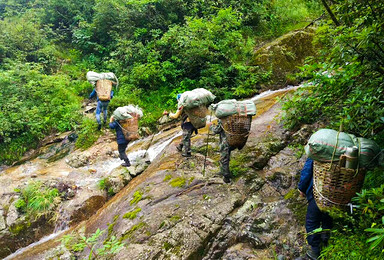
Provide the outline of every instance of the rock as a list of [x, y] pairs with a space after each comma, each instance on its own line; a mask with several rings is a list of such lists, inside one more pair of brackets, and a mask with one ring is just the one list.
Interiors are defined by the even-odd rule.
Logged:
[[84, 166], [85, 166], [88, 164], [90, 157], [91, 156], [85, 153], [80, 153], [82, 154], [76, 154], [69, 157], [66, 161], [67, 164], [74, 168], [78, 168]]
[[4, 230], [6, 228], [6, 224], [3, 214], [4, 216], [4, 212], [1, 208], [0, 213], [0, 231]]
[[288, 85], [294, 85], [298, 83], [290, 80], [288, 76], [290, 74], [294, 74], [298, 69], [298, 67], [303, 65], [306, 57], [314, 55], [316, 51], [316, 46], [314, 46], [312, 42], [314, 34], [312, 29], [302, 30], [291, 32], [260, 48], [255, 52], [249, 65], [259, 66], [268, 72], [272, 67], [271, 80], [270, 82], [263, 87], [267, 89], [273, 88], [276, 89]]

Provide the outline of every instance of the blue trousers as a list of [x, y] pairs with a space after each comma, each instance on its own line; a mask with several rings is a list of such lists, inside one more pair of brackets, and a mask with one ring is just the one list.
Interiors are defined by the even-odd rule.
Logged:
[[[332, 219], [328, 213], [320, 211], [313, 197], [308, 202], [308, 206], [307, 210], [305, 227], [306, 227], [307, 234], [318, 228], [322, 227], [322, 229], [331, 229], [333, 225]], [[327, 244], [328, 240], [330, 236], [330, 232], [325, 231], [323, 232], [317, 233], [307, 236], [307, 241], [314, 251], [320, 252], [320, 243]]]
[[99, 125], [101, 125], [101, 121], [100, 116], [101, 112], [103, 112], [104, 120], [104, 124], [107, 120], [107, 109], [109, 102], [110, 101], [100, 101], [100, 99], [97, 103], [96, 114], [96, 119]]

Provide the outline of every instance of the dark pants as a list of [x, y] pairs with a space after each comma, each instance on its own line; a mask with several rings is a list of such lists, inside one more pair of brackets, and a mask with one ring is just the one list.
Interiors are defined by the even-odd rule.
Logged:
[[182, 143], [180, 143], [179, 147], [183, 150], [183, 154], [191, 154], [191, 137], [194, 131], [195, 132], [198, 130], [189, 122], [187, 122], [182, 124], [182, 128], [183, 132], [182, 137]]
[[129, 160], [126, 153], [126, 149], [128, 145], [128, 143], [124, 143], [122, 144], [118, 144], [118, 148], [119, 156], [120, 159], [127, 163], [129, 162]]
[[327, 229], [328, 231], [324, 231], [307, 236], [307, 240], [309, 245], [311, 246], [314, 251], [320, 252], [320, 244], [322, 243], [326, 245], [330, 236], [330, 232], [329, 229], [331, 229], [333, 225], [332, 224], [332, 218], [328, 215], [330, 214], [320, 211], [314, 199], [315, 198], [309, 199], [307, 211], [305, 227], [306, 227], [307, 234], [313, 231], [318, 228]]

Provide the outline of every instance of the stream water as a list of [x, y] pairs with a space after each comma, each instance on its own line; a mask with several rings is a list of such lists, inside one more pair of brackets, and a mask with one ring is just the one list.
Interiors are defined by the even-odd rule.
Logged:
[[[154, 136], [150, 136], [132, 143], [129, 145], [128, 149], [136, 146], [139, 142], [149, 141], [148, 149], [139, 149], [130, 151], [128, 154], [130, 161], [134, 164], [142, 158], [146, 157], [152, 163], [158, 155], [176, 138], [182, 135], [182, 131], [174, 131], [173, 133], [160, 137], [164, 133], [160, 132]], [[4, 259], [19, 259], [16, 257], [25, 251], [31, 248], [50, 240], [54, 239], [68, 229], [68, 225], [60, 225], [55, 228], [55, 233], [45, 237], [38, 241], [26, 247], [19, 249], [14, 253]], [[14, 169], [20, 179], [29, 176], [45, 166], [45, 162], [42, 160], [35, 160], [32, 162], [28, 162]], [[121, 164], [121, 160], [118, 158], [110, 158], [110, 159], [98, 162], [92, 165], [92, 168], [96, 169], [101, 172], [109, 173]], [[273, 97], [276, 93], [285, 92], [296, 89], [301, 86], [289, 86], [286, 88], [273, 91], [266, 91], [250, 99], [258, 104], [262, 99], [270, 96]], [[90, 175], [86, 178], [81, 178], [76, 180], [76, 185], [80, 187], [88, 187], [91, 185], [95, 185], [100, 179], [95, 176]], [[87, 171], [91, 168], [88, 166], [84, 166], [82, 170]], [[69, 171], [62, 170], [62, 175], [68, 175]], [[210, 118], [207, 120], [211, 121], [214, 118]], [[152, 140], [156, 140], [157, 141], [152, 143]], [[66, 215], [63, 212], [61, 214]]]

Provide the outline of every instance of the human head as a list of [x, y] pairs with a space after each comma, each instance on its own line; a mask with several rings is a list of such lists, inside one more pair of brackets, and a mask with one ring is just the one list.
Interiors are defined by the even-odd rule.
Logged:
[[177, 100], [179, 100], [181, 96], [181, 94], [177, 94], [177, 98], [176, 96]]

